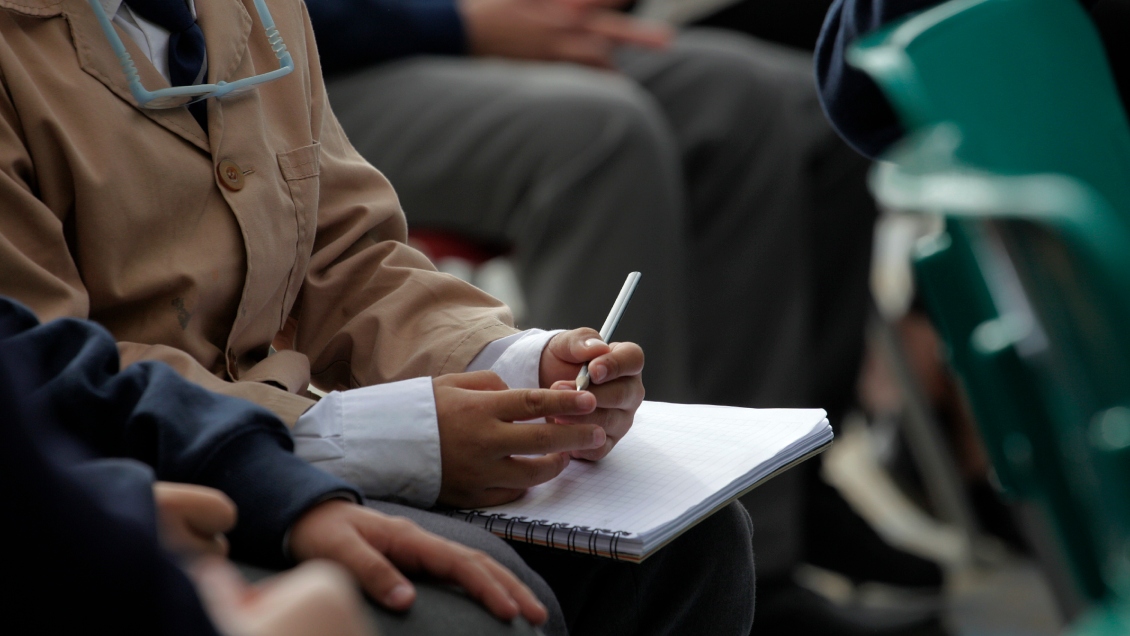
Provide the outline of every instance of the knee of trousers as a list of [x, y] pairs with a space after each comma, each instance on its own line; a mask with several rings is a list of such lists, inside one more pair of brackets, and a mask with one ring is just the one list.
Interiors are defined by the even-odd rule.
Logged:
[[738, 576], [742, 578], [748, 577], [752, 583], [754, 558], [752, 547], [752, 540], [754, 529], [752, 521], [745, 507], [738, 502], [733, 502], [716, 513], [712, 518], [713, 524], [708, 527], [711, 534], [708, 540], [716, 546], [715, 558], [736, 567]]
[[756, 578], [752, 545], [753, 524], [743, 506], [735, 501], [719, 511], [687, 533], [689, 541], [680, 542], [679, 549], [682, 553], [666, 566], [676, 573], [686, 592], [700, 611], [720, 618], [719, 627], [726, 625], [746, 633], [753, 620]]
[[687, 551], [679, 557], [685, 567], [689, 564], [698, 571], [704, 581], [710, 581], [709, 586], [728, 590], [752, 588], [755, 579], [752, 543], [753, 525], [744, 507], [737, 501], [723, 508], [688, 532], [688, 540], [680, 543], [680, 550]]
[[531, 143], [541, 144], [548, 166], [564, 167], [583, 172], [585, 167], [577, 164], [589, 163], [593, 173], [609, 169], [608, 163], [629, 162], [634, 173], [643, 174], [653, 173], [657, 179], [675, 178], [678, 173], [679, 151], [673, 132], [653, 96], [627, 78], [587, 69], [555, 66], [548, 69], [524, 95], [524, 118], [537, 130], [531, 130]]
[[751, 128], [750, 123], [759, 120], [772, 120], [775, 127], [796, 120], [796, 125], [829, 129], [819, 104], [813, 76], [813, 63], [810, 55], [739, 33], [713, 29], [700, 28], [686, 30], [677, 41], [676, 51], [680, 56], [687, 84], [681, 88], [702, 105], [696, 112], [709, 112], [736, 131]]

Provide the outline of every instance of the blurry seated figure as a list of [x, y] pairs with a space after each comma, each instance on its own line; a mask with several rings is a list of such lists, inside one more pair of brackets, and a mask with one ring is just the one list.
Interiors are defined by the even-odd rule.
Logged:
[[[38, 633], [70, 633], [64, 626], [100, 633], [213, 634], [208, 617], [223, 634], [357, 635], [369, 633], [349, 571], [379, 604], [398, 612], [412, 606], [416, 591], [395, 566], [457, 584], [505, 621], [520, 613], [539, 623], [546, 611], [512, 574], [464, 547], [426, 533], [414, 525], [358, 506], [358, 490], [291, 455], [292, 443], [282, 424], [271, 413], [242, 400], [212, 394], [187, 382], [161, 363], [141, 363], [119, 372], [113, 338], [93, 323], [64, 319], [41, 326], [26, 308], [0, 297], [0, 391], [3, 395], [2, 472], [10, 532], [18, 546], [6, 571], [19, 577], [20, 594], [5, 612], [6, 620], [32, 627]], [[233, 558], [272, 569], [307, 560], [311, 563], [262, 586], [250, 587], [225, 560], [230, 547]], [[430, 605], [420, 611], [451, 611], [449, 607]], [[495, 633], [512, 633], [500, 623]], [[199, 600], [188, 579], [196, 580]]]

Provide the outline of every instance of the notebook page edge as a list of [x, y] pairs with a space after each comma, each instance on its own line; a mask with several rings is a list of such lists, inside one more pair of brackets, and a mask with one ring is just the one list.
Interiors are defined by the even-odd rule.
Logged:
[[[786, 461], [776, 468], [758, 475], [757, 467], [749, 472], [737, 478], [700, 504], [690, 508], [677, 518], [651, 531], [640, 533], [644, 546], [644, 553], [650, 552], [649, 544], [660, 540], [664, 545], [671, 539], [682, 534], [733, 501], [743, 496], [779, 475], [827, 450], [835, 440], [829, 436], [823, 439], [812, 437], [806, 438], [813, 443], [802, 446], [799, 454]], [[689, 525], [683, 526], [687, 519], [694, 519], [697, 515], [698, 519]], [[734, 486], [747, 481], [748, 477], [753, 480], [743, 486]], [[704, 514], [700, 513], [704, 509], [709, 510]], [[673, 531], [673, 535], [669, 537], [665, 536]], [[796, 445], [789, 448], [797, 449]]]

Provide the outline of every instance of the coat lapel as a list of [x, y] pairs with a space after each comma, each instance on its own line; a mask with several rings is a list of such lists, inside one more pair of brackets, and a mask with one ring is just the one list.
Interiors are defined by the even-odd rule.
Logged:
[[[209, 139], [186, 108], [160, 109], [147, 109], [138, 107], [129, 90], [125, 75], [94, 14], [86, 0], [63, 0], [61, 6], [68, 20], [80, 64], [86, 72], [151, 120], [206, 152], [210, 152]], [[251, 19], [243, 5], [236, 0], [196, 0], [198, 20], [204, 33], [209, 65], [207, 81], [211, 83], [238, 79], [232, 75], [246, 54], [246, 46], [251, 27]], [[150, 90], [169, 87], [168, 83], [137, 47], [129, 37], [118, 31], [134, 62], [143, 85]]]
[[[241, 67], [248, 67], [243, 63], [248, 55], [248, 39], [252, 29], [252, 19], [243, 3], [238, 0], [194, 0], [197, 13], [197, 20], [204, 34], [208, 60], [207, 83], [216, 83], [220, 81], [231, 82], [254, 73], [240, 72]], [[209, 136], [214, 147], [221, 135], [222, 117], [217, 99], [208, 101]]]

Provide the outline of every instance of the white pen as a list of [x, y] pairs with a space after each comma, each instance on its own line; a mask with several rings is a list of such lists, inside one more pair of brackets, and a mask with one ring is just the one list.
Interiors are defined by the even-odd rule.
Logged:
[[[611, 337], [627, 306], [641, 278], [641, 272], [630, 272], [606, 320], [599, 333], [601, 340], [607, 343]], [[590, 383], [589, 366], [586, 362], [576, 378], [576, 386], [579, 391], [586, 390]]]

